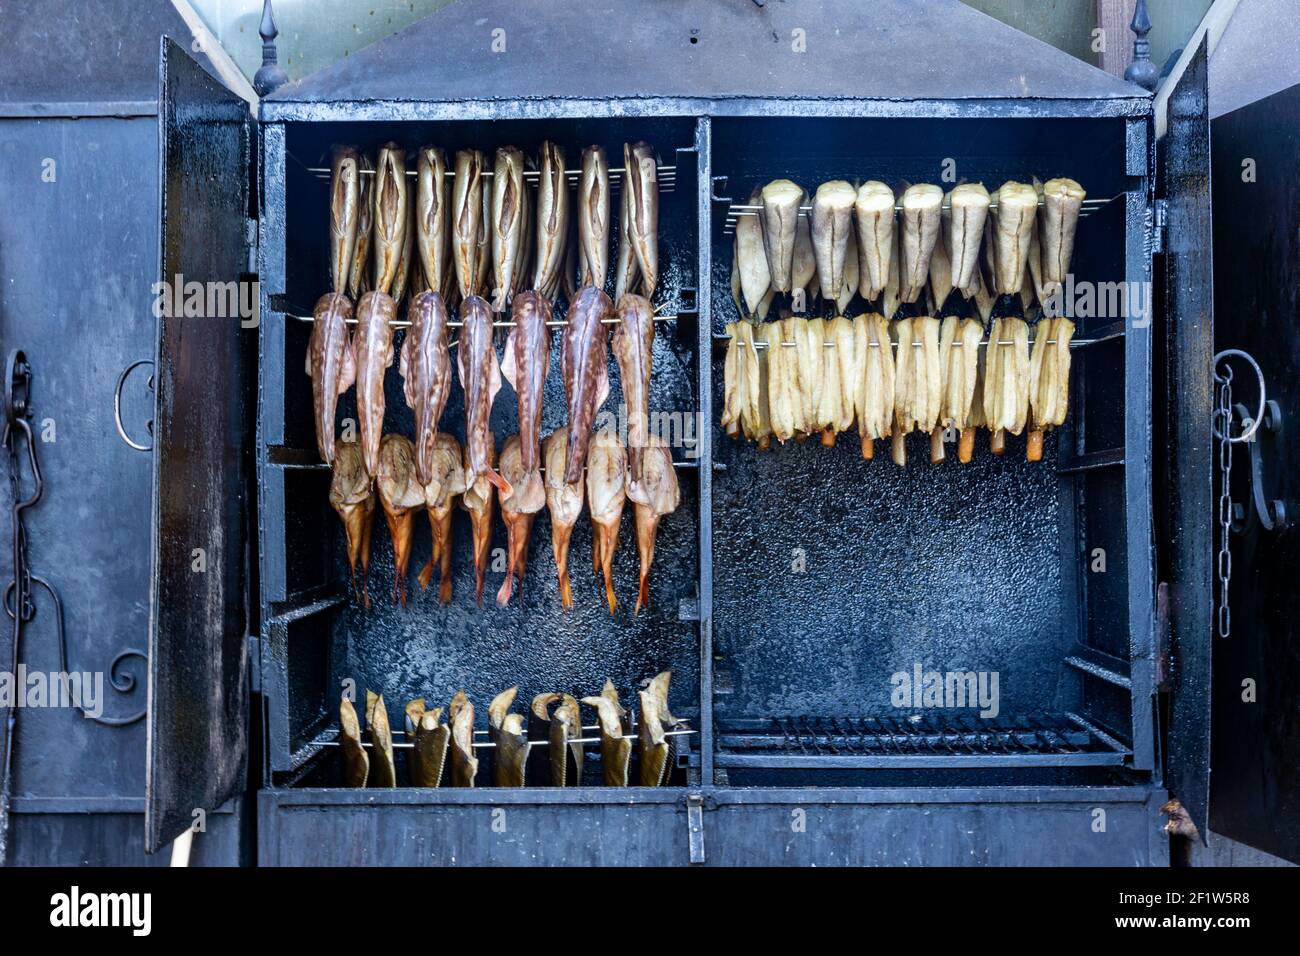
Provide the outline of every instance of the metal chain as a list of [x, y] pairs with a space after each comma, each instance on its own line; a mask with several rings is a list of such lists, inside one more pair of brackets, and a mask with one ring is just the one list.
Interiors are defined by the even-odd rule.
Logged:
[[1232, 572], [1232, 558], [1230, 547], [1232, 528], [1231, 471], [1233, 454], [1231, 433], [1233, 420], [1232, 385], [1232, 368], [1223, 362], [1221, 374], [1216, 367], [1215, 376], [1217, 399], [1214, 413], [1219, 445], [1220, 494], [1218, 500], [1218, 520], [1220, 539], [1216, 569], [1220, 593], [1217, 621], [1218, 634], [1222, 638], [1230, 637], [1231, 630], [1231, 617], [1229, 591]]

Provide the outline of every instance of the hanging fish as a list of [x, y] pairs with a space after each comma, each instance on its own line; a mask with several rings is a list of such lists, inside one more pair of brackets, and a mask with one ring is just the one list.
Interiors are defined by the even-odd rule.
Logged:
[[607, 275], [610, 216], [610, 198], [609, 169], [605, 151], [600, 146], [590, 146], [583, 152], [581, 177], [579, 183], [577, 199], [579, 286], [592, 286], [603, 290]]
[[893, 191], [884, 183], [872, 180], [864, 183], [856, 191], [854, 205], [854, 217], [857, 229], [859, 260], [859, 293], [868, 301], [873, 301], [879, 297], [886, 286], [894, 257], [895, 243], [894, 235], [895, 199]]
[[312, 379], [314, 416], [318, 449], [323, 461], [332, 464], [335, 448], [335, 420], [338, 398], [356, 381], [356, 369], [350, 336], [347, 325], [353, 314], [352, 304], [345, 294], [335, 292], [323, 295], [315, 305], [313, 325], [306, 358], [306, 372]]
[[562, 342], [561, 363], [568, 405], [568, 443], [565, 482], [570, 483], [579, 480], [585, 462], [595, 416], [609, 394], [607, 330], [603, 320], [612, 312], [612, 303], [604, 292], [592, 286], [584, 286], [570, 306]]
[[461, 446], [451, 435], [440, 432], [435, 435], [430, 460], [430, 481], [424, 484], [425, 505], [431, 528], [432, 551], [429, 561], [419, 573], [418, 580], [422, 590], [427, 588], [432, 578], [434, 564], [439, 566], [439, 600], [445, 604], [450, 602], [452, 594], [452, 513], [456, 496], [465, 493], [466, 487]]
[[536, 512], [546, 502], [538, 473], [538, 485], [541, 504], [532, 511], [522, 510], [523, 489], [527, 480], [523, 464], [520, 437], [512, 434], [505, 442], [500, 459], [500, 467], [503, 474], [516, 490], [514, 494], [501, 496], [501, 512], [508, 534], [506, 577], [501, 586], [496, 599], [500, 607], [508, 606], [514, 581], [517, 577], [521, 585], [525, 573], [529, 540]]
[[805, 195], [803, 189], [788, 179], [778, 179], [767, 184], [761, 191], [761, 204], [762, 230], [772, 287], [778, 292], [790, 292], [792, 288], [792, 271], [800, 208]]
[[928, 283], [930, 260], [940, 231], [943, 191], [933, 184], [915, 184], [904, 191], [901, 202], [901, 244], [900, 299], [905, 303], [915, 302]]
[[432, 453], [441, 417], [450, 393], [452, 375], [448, 339], [448, 313], [441, 296], [436, 292], [422, 292], [412, 300], [407, 312], [410, 322], [399, 358], [399, 369], [404, 381], [404, 396], [407, 404], [415, 413], [415, 438], [417, 474], [422, 485], [432, 481]]
[[489, 462], [491, 435], [489, 428], [492, 404], [501, 387], [501, 374], [493, 343], [493, 325], [492, 314], [487, 302], [478, 296], [470, 295], [463, 304], [461, 311], [462, 328], [458, 341], [458, 368], [460, 382], [465, 394], [467, 482], [480, 498], [487, 496], [486, 486], [489, 482], [504, 495], [513, 494], [513, 489]]
[[386, 294], [391, 294], [406, 242], [408, 204], [404, 149], [391, 142], [380, 148], [373, 195], [374, 261], [374, 290]]
[[[750, 315], [754, 314], [760, 307], [761, 302], [771, 289], [771, 275], [766, 252], [762, 216], [755, 215], [740, 215], [737, 219], [735, 229], [735, 259], [738, 263], [739, 281], [744, 305]], [[756, 187], [749, 197], [748, 205], [761, 206], [761, 190]]]
[[366, 690], [366, 722], [369, 735], [371, 741], [369, 786], [391, 788], [396, 786], [395, 764], [390, 724], [382, 695]]
[[653, 361], [653, 345], [655, 330], [653, 309], [648, 298], [629, 293], [619, 300], [617, 310], [618, 323], [613, 338], [612, 349], [618, 364], [624, 400], [627, 409], [628, 477], [628, 494], [635, 500], [641, 500], [640, 483], [642, 476], [642, 451], [649, 445], [650, 430], [649, 392]]
[[[368, 573], [371, 534], [377, 501], [371, 475], [365, 467], [360, 449], [355, 442], [342, 442], [338, 447], [333, 466], [330, 494], [330, 502], [344, 524], [348, 557], [354, 595], [363, 600], [365, 608], [369, 608]], [[356, 570], [359, 562], [362, 569], [362, 588], [357, 590]]]
[[1078, 219], [1086, 193], [1080, 184], [1069, 178], [1054, 178], [1043, 185], [1043, 205], [1039, 221], [1044, 294], [1049, 296], [1056, 292], [1069, 272]]
[[550, 141], [542, 143], [539, 166], [535, 246], [536, 264], [532, 286], [548, 300], [553, 302], [559, 289], [568, 246], [570, 212], [564, 150]]
[[624, 787], [629, 785], [629, 770], [632, 742], [626, 735], [624, 721], [627, 712], [620, 704], [617, 693], [611, 681], [607, 680], [600, 695], [584, 697], [581, 702], [596, 709], [600, 730], [600, 744], [603, 784], [608, 787]]
[[981, 183], [957, 185], [949, 194], [949, 252], [951, 263], [951, 285], [964, 293], [973, 286], [979, 259], [980, 247], [989, 210], [990, 198], [988, 192]]
[[351, 266], [355, 253], [359, 227], [360, 177], [359, 157], [356, 150], [349, 147], [341, 146], [334, 149], [331, 166], [330, 215], [331, 254], [330, 258], [332, 289], [337, 294], [346, 294]]
[[451, 735], [451, 728], [441, 722], [442, 708], [427, 709], [424, 697], [407, 703], [406, 714], [408, 723], [407, 736], [412, 739], [410, 770], [412, 785], [435, 788], [440, 786], [447, 757]]
[[529, 748], [521, 714], [508, 713], [518, 691], [517, 685], [497, 695], [488, 707], [489, 737], [495, 746], [492, 753], [493, 784], [498, 787], [523, 787], [525, 783], [524, 771]]
[[541, 473], [540, 432], [544, 386], [548, 372], [551, 346], [548, 324], [553, 318], [549, 301], [538, 292], [526, 291], [515, 297], [512, 308], [513, 327], [507, 337], [501, 371], [516, 393], [518, 409], [521, 479], [523, 484], [517, 487], [511, 505], [512, 510], [532, 515], [545, 505], [545, 494]]
[[372, 291], [364, 294], [359, 302], [357, 331], [352, 340], [356, 381], [360, 442], [367, 471], [373, 476], [379, 471], [379, 450], [385, 411], [384, 377], [393, 359], [394, 322], [396, 318], [396, 303], [384, 292]]
[[451, 729], [451, 781], [454, 787], [473, 787], [479, 763], [474, 753], [473, 743], [474, 731], [474, 708], [463, 691], [458, 691], [451, 700], [448, 710], [448, 718]]
[[482, 283], [479, 266], [479, 248], [483, 233], [483, 203], [484, 191], [482, 181], [484, 157], [478, 149], [456, 152], [453, 196], [451, 211], [451, 237], [454, 266], [459, 293], [463, 299], [479, 294]]
[[535, 696], [530, 708], [535, 718], [547, 727], [547, 732], [551, 785], [559, 787], [581, 786], [584, 767], [584, 746], [580, 741], [583, 735], [578, 701], [571, 694], [548, 693]]
[[494, 281], [496, 286], [492, 290], [493, 311], [504, 312], [513, 294], [516, 271], [523, 253], [525, 206], [526, 202], [523, 173], [524, 158], [522, 152], [512, 145], [497, 149], [492, 184], [491, 245]]
[[343, 697], [340, 702], [340, 731], [339, 738], [342, 768], [342, 786], [347, 787], [366, 787], [369, 773], [369, 758], [361, 741], [360, 724], [352, 702], [349, 698]]
[[568, 565], [569, 546], [573, 529], [583, 509], [585, 497], [585, 484], [581, 472], [577, 481], [565, 483], [567, 458], [568, 428], [560, 428], [547, 437], [543, 444], [543, 453], [545, 464], [545, 485], [547, 509], [550, 515], [552, 545], [557, 569], [561, 601], [565, 609], [572, 608], [572, 596]]
[[429, 289], [445, 297], [450, 283], [450, 271], [452, 238], [450, 193], [446, 158], [442, 149], [430, 145], [420, 148], [417, 159], [417, 177], [415, 227], [419, 256], [425, 281]]
[[[465, 449], [465, 489], [460, 503], [470, 516], [472, 535], [472, 546], [476, 585], [476, 603], [481, 606], [482, 596], [489, 557], [496, 497], [495, 485], [487, 481], [480, 482], [478, 487], [468, 478], [471, 471], [469, 445]], [[488, 467], [495, 468], [497, 460], [494, 436], [489, 430], [481, 439]]]
[[648, 299], [652, 299], [657, 286], [659, 274], [658, 253], [658, 234], [659, 200], [656, 159], [650, 146], [644, 142], [624, 145], [624, 172], [622, 188], [631, 198], [629, 203], [632, 244], [642, 282], [641, 292]]
[[[640, 582], [635, 614], [649, 605], [649, 574], [653, 560], [657, 528], [662, 517], [675, 511], [680, 503], [680, 492], [671, 453], [661, 437], [652, 434], [643, 455], [643, 473], [637, 489], [639, 497], [633, 498], [637, 539], [640, 562]], [[628, 497], [633, 497], [629, 482]]]
[[406, 604], [406, 577], [410, 554], [415, 510], [425, 504], [424, 490], [416, 474], [415, 449], [409, 440], [402, 435], [390, 434], [384, 436], [381, 447], [380, 466], [376, 474], [376, 484], [394, 548], [395, 574], [393, 595], [394, 603]]
[[849, 238], [852, 233], [855, 204], [857, 193], [847, 181], [837, 180], [824, 183], [818, 188], [813, 200], [811, 230], [820, 287], [825, 298], [837, 298], [844, 284], [844, 271]]
[[357, 197], [356, 235], [348, 277], [347, 293], [355, 303], [369, 287], [369, 277], [367, 273], [373, 230], [373, 194], [375, 187], [374, 165], [369, 156], [361, 155], [358, 161], [359, 183]]
[[618, 532], [626, 496], [626, 461], [623, 447], [616, 433], [607, 429], [592, 436], [587, 457], [587, 492], [593, 529], [593, 564], [597, 573], [603, 573], [607, 601], [611, 615], [616, 611], [617, 601], [613, 587], [612, 559], [617, 546]]

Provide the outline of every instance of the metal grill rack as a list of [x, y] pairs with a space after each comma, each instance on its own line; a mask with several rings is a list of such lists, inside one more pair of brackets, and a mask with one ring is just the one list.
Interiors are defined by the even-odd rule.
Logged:
[[895, 717], [825, 717], [793, 716], [720, 722], [716, 763], [718, 767], [782, 769], [867, 769], [893, 767], [957, 768], [964, 767], [1082, 766], [1120, 766], [1130, 751], [1108, 734], [1074, 714], [1010, 719], [906, 714]]

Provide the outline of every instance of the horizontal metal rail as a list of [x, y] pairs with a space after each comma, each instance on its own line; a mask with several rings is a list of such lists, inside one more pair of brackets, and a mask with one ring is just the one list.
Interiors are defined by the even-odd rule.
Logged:
[[[284, 315], [288, 318], [310, 323], [316, 321], [313, 316], [285, 312]], [[654, 315], [654, 322], [669, 322], [678, 320], [677, 314]], [[515, 326], [516, 322], [505, 320], [492, 322], [492, 328], [510, 328]], [[396, 328], [409, 328], [412, 322], [406, 320], [394, 320], [389, 324]], [[546, 323], [548, 328], [566, 328], [568, 323], [562, 320], [554, 320]], [[615, 317], [602, 319], [602, 324], [611, 325], [618, 325], [620, 320]], [[461, 321], [453, 320], [447, 323], [448, 328], [461, 328], [465, 324]], [[355, 317], [344, 321], [350, 325], [359, 325], [359, 319]]]
[[[676, 174], [676, 166], [660, 165], [656, 167], [656, 178], [660, 193], [670, 193], [675, 190]], [[565, 169], [566, 184], [571, 188], [576, 188], [581, 180], [582, 172], [581, 168]], [[616, 166], [608, 170], [611, 190], [620, 186], [623, 174], [622, 168]], [[331, 174], [331, 169], [326, 167], [304, 167], [319, 179], [328, 180]], [[538, 183], [540, 173], [536, 170], [524, 170], [523, 175], [525, 183], [535, 187]], [[486, 179], [494, 179], [494, 173], [491, 169], [480, 172], [480, 177]], [[376, 171], [371, 169], [360, 169], [359, 173], [364, 176], [374, 176]], [[406, 177], [411, 178], [418, 176], [418, 169], [406, 169]], [[444, 174], [446, 178], [455, 180], [455, 169], [448, 169]]]

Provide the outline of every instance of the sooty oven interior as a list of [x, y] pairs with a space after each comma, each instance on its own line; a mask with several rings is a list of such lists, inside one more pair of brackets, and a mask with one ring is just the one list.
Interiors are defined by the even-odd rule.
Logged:
[[[682, 502], [659, 526], [648, 610], [632, 613], [639, 581], [631, 507], [625, 508], [614, 565], [619, 608], [612, 618], [591, 562], [591, 526], [585, 515], [574, 529], [569, 562], [575, 605], [567, 612], [561, 606], [546, 516], [534, 523], [522, 593], [501, 609], [492, 598], [505, 575], [506, 531], [497, 515], [483, 605], [475, 604], [468, 515], [458, 509], [453, 521], [453, 599], [445, 607], [437, 601], [437, 583], [421, 593], [414, 575], [430, 554], [430, 527], [418, 516], [406, 607], [393, 603], [394, 555], [381, 518], [372, 541], [368, 610], [352, 599], [342, 526], [328, 503], [331, 473], [315, 451], [310, 380], [302, 369], [312, 325], [289, 317], [266, 328], [262, 376], [283, 379], [272, 383], [262, 407], [265, 464], [262, 470], [265, 632], [284, 685], [268, 697], [269, 759], [277, 778], [314, 786], [338, 786], [337, 763], [317, 745], [337, 734], [339, 693], [349, 679], [362, 697], [367, 688], [382, 692], [395, 715], [409, 699], [424, 696], [437, 706], [464, 689], [483, 722], [488, 701], [507, 687], [519, 685], [518, 711], [538, 693], [557, 690], [594, 695], [609, 678], [628, 705], [640, 681], [671, 668], [671, 700], [678, 715], [694, 722], [699, 715], [699, 460], [689, 443], [674, 450]], [[545, 139], [564, 147], [571, 178], [584, 147], [598, 143], [621, 169], [623, 142], [646, 140], [659, 158], [661, 279], [654, 301], [677, 320], [657, 323], [650, 407], [692, 427], [698, 419], [698, 322], [695, 317], [698, 262], [696, 125], [694, 119], [641, 119], [621, 121], [515, 121], [486, 123], [290, 124], [286, 125], [284, 312], [306, 316], [328, 282], [329, 176], [311, 170], [329, 166], [333, 145], [347, 142], [372, 155], [382, 143], [397, 142], [410, 150], [435, 142], [448, 152], [477, 147], [490, 157], [498, 146], [515, 145], [533, 156]], [[552, 330], [552, 355], [544, 399], [542, 436], [566, 423], [558, 330]], [[413, 416], [404, 399], [395, 360], [386, 377], [385, 433], [415, 434]], [[493, 405], [492, 426], [498, 446], [518, 428], [514, 391], [505, 384]], [[465, 442], [464, 392], [456, 381], [441, 422], [442, 429]], [[617, 365], [611, 354], [609, 411], [616, 412], [622, 401]], [[339, 402], [339, 422], [357, 419], [355, 388]], [[684, 784], [690, 760], [683, 745], [671, 780]], [[598, 748], [590, 747], [587, 780], [600, 781]], [[487, 760], [480, 763], [479, 785], [490, 783]], [[406, 778], [397, 749], [399, 781]]]
[[[385, 692], [391, 712], [416, 695], [442, 703], [460, 688], [481, 704], [515, 683], [522, 702], [545, 690], [593, 693], [610, 677], [626, 696], [646, 677], [671, 667], [673, 709], [701, 731], [678, 756], [673, 784], [749, 786], [952, 785], [958, 781], [1031, 784], [1102, 782], [1153, 768], [1151, 702], [1130, 663], [1148, 657], [1150, 596], [1149, 437], [1134, 411], [1148, 406], [1150, 366], [1116, 317], [1077, 316], [1068, 422], [1049, 435], [1042, 462], [1026, 462], [1023, 437], [995, 457], [982, 430], [972, 462], [930, 465], [922, 437], [912, 436], [906, 469], [882, 454], [864, 462], [855, 437], [825, 449], [813, 441], [761, 450], [719, 432], [726, 323], [737, 318], [729, 283], [732, 242], [729, 207], [772, 178], [787, 177], [810, 189], [826, 179], [938, 182], [944, 168], [993, 189], [1004, 180], [1072, 176], [1096, 199], [1079, 225], [1072, 271], [1078, 281], [1121, 282], [1142, 274], [1139, 229], [1148, 189], [1146, 149], [1134, 153], [1135, 120], [1123, 117], [1006, 119], [796, 118], [737, 116], [432, 122], [289, 122], [271, 128], [265, 155], [284, 159], [263, 172], [285, 201], [263, 226], [263, 261], [283, 273], [261, 332], [258, 473], [268, 782], [276, 786], [337, 786], [335, 751], [339, 691], [346, 681]], [[314, 451], [310, 379], [302, 372], [312, 304], [327, 286], [328, 178], [318, 174], [335, 143], [493, 149], [511, 143], [533, 153], [545, 138], [563, 145], [572, 170], [583, 147], [598, 142], [615, 158], [625, 141], [648, 140], [661, 161], [660, 302], [679, 317], [657, 328], [651, 408], [707, 416], [697, 447], [674, 448], [683, 501], [660, 527], [649, 610], [632, 615], [637, 572], [630, 513], [625, 514], [615, 566], [622, 609], [611, 619], [590, 568], [590, 525], [578, 522], [571, 558], [576, 607], [560, 609], [546, 520], [535, 525], [521, 603], [498, 609], [490, 598], [504, 571], [493, 568], [482, 608], [474, 604], [467, 518], [455, 515], [454, 600], [446, 607], [415, 589], [405, 609], [392, 605], [393, 554], [381, 521], [374, 536], [368, 611], [351, 600], [342, 529], [328, 502], [330, 472]], [[897, 707], [891, 676], [922, 670], [997, 673], [999, 716], [987, 721], [970, 709]], [[387, 428], [414, 431], [395, 369], [387, 377]], [[542, 433], [565, 423], [556, 339]], [[513, 396], [506, 388], [492, 410], [497, 441], [517, 430]], [[462, 392], [455, 384], [442, 426], [464, 439]], [[430, 552], [428, 525], [418, 520], [411, 577]], [[356, 417], [354, 392], [340, 401], [339, 420]], [[705, 363], [711, 402], [701, 404], [701, 363]], [[618, 375], [613, 373], [609, 409], [619, 405]], [[857, 297], [845, 314], [868, 310]]]
[[[1104, 780], [1151, 742], [1149, 709], [1130, 688], [1130, 658], [1142, 656], [1146, 629], [1130, 627], [1130, 594], [1151, 589], [1147, 531], [1136, 528], [1139, 560], [1133, 564], [1126, 487], [1146, 486], [1144, 438], [1126, 432], [1126, 408], [1143, 404], [1149, 368], [1127, 366], [1123, 321], [1078, 315], [1066, 426], [1049, 434], [1042, 462], [1027, 462], [1023, 435], [995, 457], [982, 430], [972, 462], [929, 464], [927, 435], [911, 434], [906, 468], [893, 464], [886, 448], [864, 462], [854, 434], [826, 449], [813, 439], [762, 450], [714, 431], [713, 525], [713, 697], [719, 773], [732, 785], [874, 785], [900, 779], [923, 785], [977, 779], [953, 768], [1000, 768], [985, 779], [1037, 781]], [[1078, 281], [1122, 282], [1132, 269], [1126, 228], [1131, 204], [1144, 204], [1144, 179], [1131, 173], [1125, 121], [1112, 119], [760, 119], [716, 118], [713, 125], [712, 333], [725, 341], [725, 323], [739, 318], [729, 289], [734, 220], [724, 212], [763, 184], [783, 176], [810, 190], [831, 179], [936, 182], [943, 169], [992, 189], [1006, 180], [1072, 176], [1097, 200], [1080, 220], [1072, 270]], [[998, 717], [976, 717], [979, 707], [913, 709], [893, 701], [895, 673], [921, 672], [998, 674]], [[722, 407], [723, 350], [714, 348], [713, 408]], [[870, 311], [859, 295], [843, 314]]]

